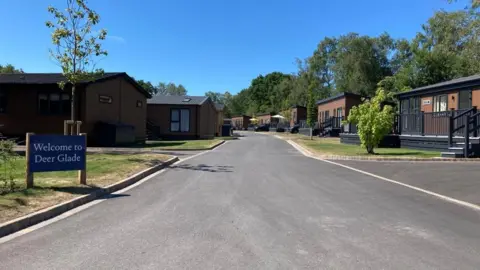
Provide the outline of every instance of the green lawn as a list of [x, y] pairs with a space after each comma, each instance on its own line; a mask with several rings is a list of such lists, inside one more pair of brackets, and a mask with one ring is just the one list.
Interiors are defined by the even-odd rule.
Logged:
[[294, 141], [317, 153], [325, 155], [357, 156], [376, 156], [396, 158], [401, 157], [427, 158], [440, 157], [440, 152], [434, 151], [427, 151], [403, 148], [375, 148], [375, 155], [369, 155], [364, 148], [356, 145], [342, 144], [338, 138], [314, 138], [314, 140], [310, 140], [307, 138], [302, 138], [296, 137]]
[[[168, 159], [171, 156], [156, 154], [87, 154], [87, 185], [78, 185], [77, 171], [61, 172], [35, 173], [34, 178], [35, 187], [31, 189], [26, 189], [25, 184], [25, 161], [23, 156], [16, 160], [13, 173], [16, 188], [14, 192], [7, 193], [0, 196], [0, 223], [10, 220], [75, 197], [89, 193], [104, 186], [112, 184], [138, 172]], [[3, 168], [0, 168], [0, 172], [3, 172]], [[1, 181], [0, 185], [4, 185]]]
[[202, 150], [207, 149], [224, 140], [224, 138], [219, 139], [215, 139], [205, 140], [191, 140], [169, 141], [147, 141], [146, 144], [137, 147], [154, 149], [161, 150], [184, 150], [197, 149]]

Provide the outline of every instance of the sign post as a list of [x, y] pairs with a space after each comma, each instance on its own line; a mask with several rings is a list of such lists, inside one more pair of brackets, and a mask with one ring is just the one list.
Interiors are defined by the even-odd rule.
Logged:
[[29, 132], [27, 135], [26, 147], [27, 145], [26, 154], [27, 165], [26, 168], [26, 177], [27, 187], [33, 187], [33, 172], [65, 171], [79, 170], [79, 179], [81, 184], [86, 184], [86, 134], [66, 136], [62, 135], [35, 135]]
[[[79, 170], [78, 173], [79, 184], [86, 185], [87, 183], [86, 165], [86, 160], [85, 162], [85, 168], [83, 170]], [[85, 133], [80, 133], [80, 136], [83, 137], [85, 148], [87, 144], [87, 134]], [[77, 127], [78, 129], [76, 130], [79, 130], [79, 125]]]
[[26, 136], [26, 151], [25, 155], [26, 159], [26, 185], [27, 189], [29, 188], [33, 188], [33, 174], [30, 170], [29, 155], [30, 157], [30, 146], [29, 148], [30, 140], [30, 136], [35, 134], [33, 133], [27, 133]]

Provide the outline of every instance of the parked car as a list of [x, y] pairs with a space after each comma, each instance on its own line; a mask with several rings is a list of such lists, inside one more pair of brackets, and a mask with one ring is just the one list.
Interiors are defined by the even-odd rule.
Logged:
[[264, 131], [268, 132], [270, 128], [270, 125], [266, 124], [263, 125], [257, 126], [256, 126], [254, 130], [255, 131]]
[[290, 129], [290, 133], [294, 134], [299, 133], [299, 131], [300, 125], [295, 125]]

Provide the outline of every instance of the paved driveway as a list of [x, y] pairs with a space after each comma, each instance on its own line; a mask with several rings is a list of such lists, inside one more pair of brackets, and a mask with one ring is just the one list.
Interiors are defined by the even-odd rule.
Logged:
[[408, 184], [461, 200], [480, 205], [480, 163], [474, 162], [384, 162], [362, 161], [339, 161], [335, 160], [335, 162], [343, 164], [394, 180]]
[[341, 167], [305, 157], [283, 141], [270, 136], [247, 133], [242, 139], [228, 143], [215, 150], [185, 161], [120, 196], [116, 196], [71, 216], [0, 245], [0, 269], [289, 269], [477, 269], [480, 264], [480, 213], [412, 190], [351, 171]]

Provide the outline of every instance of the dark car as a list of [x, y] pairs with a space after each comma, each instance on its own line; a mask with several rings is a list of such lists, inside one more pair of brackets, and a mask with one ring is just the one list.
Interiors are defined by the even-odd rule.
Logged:
[[294, 134], [299, 133], [299, 129], [300, 127], [299, 125], [295, 125], [290, 129], [290, 133]]
[[267, 124], [263, 124], [265, 125], [261, 125], [254, 128], [256, 129], [253, 130], [258, 131], [264, 131], [268, 132], [270, 128], [271, 127]]

